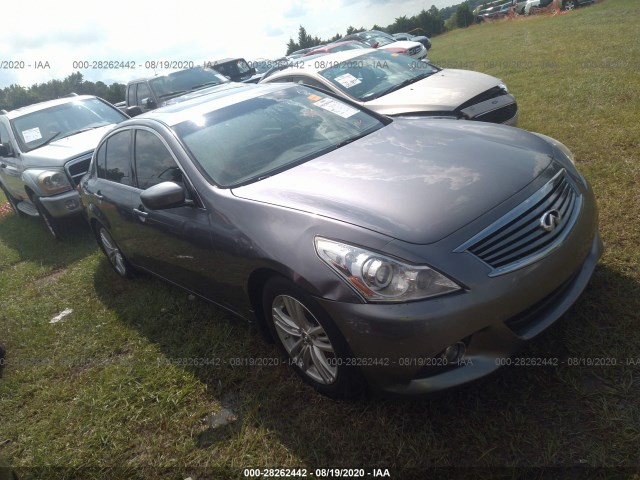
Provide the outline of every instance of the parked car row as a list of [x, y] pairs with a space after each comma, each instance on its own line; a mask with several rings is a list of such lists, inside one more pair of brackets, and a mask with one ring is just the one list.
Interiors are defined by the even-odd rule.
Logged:
[[[540, 9], [548, 6], [554, 2], [554, 0], [527, 0], [524, 6], [522, 9], [522, 13], [527, 14], [527, 15], [536, 13], [536, 11]], [[594, 3], [596, 0], [558, 0], [559, 7], [563, 10], [572, 10], [580, 6], [588, 5]]]
[[[83, 214], [114, 272], [127, 279], [141, 272], [155, 275], [265, 328], [301, 379], [323, 394], [335, 398], [355, 397], [371, 390], [400, 394], [424, 394], [456, 386], [488, 375], [521, 346], [553, 324], [577, 299], [590, 279], [602, 250], [594, 195], [586, 179], [576, 169], [570, 149], [551, 137], [514, 128], [519, 113], [515, 99], [499, 79], [477, 72], [441, 68], [391, 49], [358, 48], [332, 53], [316, 53], [265, 74], [259, 84], [233, 82], [210, 71], [185, 71], [162, 81], [177, 82], [150, 101], [139, 89], [156, 88], [153, 81], [131, 82], [126, 97], [134, 119], [97, 97], [72, 96], [0, 114], [0, 185], [16, 213], [41, 217], [54, 237], [63, 235], [58, 218]], [[215, 76], [215, 80], [177, 84], [191, 74]]]
[[488, 4], [484, 9], [477, 8], [474, 12], [476, 21], [480, 22], [485, 20], [502, 18], [506, 16], [511, 12], [520, 15], [527, 15], [534, 14], [541, 9], [547, 7], [557, 1], [558, 7], [563, 10], [572, 10], [579, 6], [581, 6], [594, 3], [595, 0], [510, 0], [504, 3], [496, 2]]

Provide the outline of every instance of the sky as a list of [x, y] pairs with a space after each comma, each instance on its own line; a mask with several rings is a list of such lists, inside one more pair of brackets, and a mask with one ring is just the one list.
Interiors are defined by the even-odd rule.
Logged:
[[[300, 0], [243, 0], [239, 2], [197, 2], [190, 0], [169, 3], [145, 0], [112, 0], [96, 3], [77, 0], [31, 0], [20, 2], [5, 2], [0, 15], [0, 89], [16, 83], [25, 87], [55, 79], [61, 80], [79, 70], [85, 80], [123, 83], [133, 79], [167, 72], [162, 69], [145, 68], [149, 62], [171, 61], [173, 65], [197, 65], [228, 57], [242, 57], [249, 61], [260, 58], [274, 59], [283, 56], [290, 37], [297, 41], [300, 24], [312, 37], [329, 38], [338, 33], [344, 35], [348, 26], [370, 28], [375, 24], [386, 26], [402, 15], [411, 16], [435, 6], [441, 8], [460, 2], [460, 0]], [[116, 61], [134, 68], [115, 68], [103, 63]]]

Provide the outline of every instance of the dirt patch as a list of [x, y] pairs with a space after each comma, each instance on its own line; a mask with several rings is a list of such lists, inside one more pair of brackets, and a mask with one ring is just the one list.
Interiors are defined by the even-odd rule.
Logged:
[[57, 270], [37, 279], [33, 282], [35, 286], [40, 287], [46, 286], [50, 285], [54, 283], [67, 272], [67, 269], [60, 269], [62, 270]]

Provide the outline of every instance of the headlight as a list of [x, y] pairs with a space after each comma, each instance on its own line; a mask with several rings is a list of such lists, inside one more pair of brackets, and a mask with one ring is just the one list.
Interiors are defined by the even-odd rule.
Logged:
[[531, 132], [542, 138], [554, 147], [561, 151], [571, 162], [571, 163], [575, 165], [575, 159], [574, 155], [570, 150], [570, 149], [563, 144], [557, 140], [553, 138], [537, 132]]
[[499, 88], [505, 92], [505, 94], [508, 94], [508, 89], [505, 83], [500, 83], [498, 86]]
[[381, 254], [350, 245], [320, 237], [315, 237], [315, 246], [317, 254], [353, 288], [368, 301], [375, 302], [402, 302], [427, 298], [460, 290], [460, 286], [440, 273], [427, 266], [420, 266], [412, 265], [393, 259]]
[[71, 190], [72, 188], [65, 173], [60, 171], [44, 171], [38, 174], [37, 179], [38, 184], [47, 195], [52, 195]]

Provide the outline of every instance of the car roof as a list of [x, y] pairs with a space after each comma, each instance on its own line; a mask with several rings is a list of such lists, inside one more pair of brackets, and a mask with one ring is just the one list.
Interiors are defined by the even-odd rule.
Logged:
[[15, 109], [4, 114], [7, 118], [12, 119], [31, 113], [46, 109], [55, 106], [75, 102], [79, 100], [84, 100], [98, 97], [91, 95], [72, 95], [57, 99], [41, 102]]
[[236, 83], [231, 82], [221, 86], [211, 93], [144, 113], [121, 125], [128, 125], [144, 119], [156, 120], [170, 126], [204, 115], [214, 110], [222, 108], [272, 92], [288, 88], [293, 85], [284, 83], [266, 84], [258, 84]]

